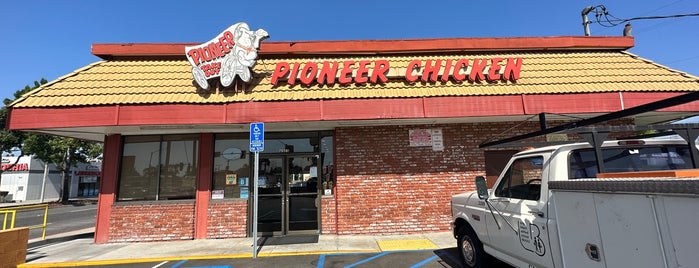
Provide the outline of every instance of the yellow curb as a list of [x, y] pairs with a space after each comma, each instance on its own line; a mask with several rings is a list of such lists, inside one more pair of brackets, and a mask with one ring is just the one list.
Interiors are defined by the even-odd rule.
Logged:
[[[191, 260], [224, 259], [248, 258], [252, 258], [252, 253], [246, 253], [244, 254], [212, 255], [198, 256], [185, 256], [173, 257], [151, 258], [127, 259], [102, 260], [94, 261], [61, 262], [47, 263], [31, 263], [19, 264], [17, 268], [62, 267], [92, 266], [141, 263], [170, 261]], [[268, 257], [284, 256], [307, 255], [335, 254], [344, 253], [372, 253], [381, 252], [378, 250], [335, 250], [333, 251], [318, 251], [296, 252], [280, 252], [262, 253], [258, 254], [258, 257]]]
[[416, 250], [435, 249], [439, 249], [434, 243], [427, 239], [412, 239], [410, 240], [377, 240], [377, 244], [378, 244], [381, 251], [395, 251]]

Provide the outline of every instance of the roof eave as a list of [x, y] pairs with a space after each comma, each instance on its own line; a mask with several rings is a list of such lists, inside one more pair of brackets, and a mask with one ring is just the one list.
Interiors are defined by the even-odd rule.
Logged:
[[[560, 36], [558, 37], [521, 37], [499, 38], [445, 38], [423, 39], [381, 40], [351, 40], [329, 41], [287, 41], [265, 42], [260, 44], [259, 55], [328, 54], [379, 54], [441, 52], [458, 51], [484, 51], [549, 50], [594, 50], [601, 49], [624, 50], [634, 47], [634, 37], [620, 37]], [[200, 43], [119, 43], [115, 44], [92, 44], [92, 54], [104, 59], [115, 57], [175, 56], [184, 56], [184, 46], [198, 45]]]

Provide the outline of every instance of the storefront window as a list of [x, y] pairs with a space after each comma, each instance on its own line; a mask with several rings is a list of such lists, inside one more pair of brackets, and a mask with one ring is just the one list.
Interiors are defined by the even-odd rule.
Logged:
[[[271, 133], [265, 137], [265, 144], [264, 153], [297, 153], [310, 152], [308, 153], [316, 152], [318, 143], [317, 133], [309, 133], [304, 132], [300, 133], [290, 133], [286, 136], [282, 136], [287, 133]], [[313, 135], [311, 136], [303, 136], [301, 135]]]
[[249, 178], [251, 169], [248, 149], [249, 145], [249, 138], [244, 136], [222, 134], [216, 136], [214, 148], [213, 170], [214, 170], [212, 186], [212, 199], [235, 198], [247, 198], [249, 194]]
[[[253, 154], [249, 152], [249, 134], [217, 134], [215, 140], [213, 162], [213, 176], [211, 198], [216, 199], [241, 198], [248, 198], [254, 189], [250, 183], [252, 176]], [[308, 153], [321, 154], [323, 159], [322, 178], [328, 188], [332, 188], [334, 182], [332, 132], [299, 132], [265, 133], [265, 147], [261, 155], [279, 155], [299, 153]], [[271, 168], [268, 159], [260, 162], [260, 169], [263, 170]]]
[[119, 201], [142, 200], [159, 200], [194, 199], [196, 191], [196, 172], [198, 148], [198, 135], [169, 135], [167, 136], [137, 136], [125, 137], [117, 199]]

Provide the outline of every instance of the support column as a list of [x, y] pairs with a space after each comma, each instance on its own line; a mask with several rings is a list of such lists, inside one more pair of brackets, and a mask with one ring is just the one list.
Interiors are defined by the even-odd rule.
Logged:
[[213, 171], [214, 135], [211, 133], [202, 133], [199, 137], [199, 142], [200, 146], [198, 154], [197, 181], [197, 186], [195, 206], [195, 220], [194, 239], [205, 239], [207, 236], [207, 231], [208, 209], [211, 192], [212, 177]]
[[109, 238], [110, 220], [113, 205], [115, 201], [115, 192], [117, 188], [121, 151], [121, 146], [122, 140], [119, 134], [105, 136], [102, 167], [102, 172], [99, 191], [97, 213], [94, 240], [95, 243], [100, 244], [108, 242]]

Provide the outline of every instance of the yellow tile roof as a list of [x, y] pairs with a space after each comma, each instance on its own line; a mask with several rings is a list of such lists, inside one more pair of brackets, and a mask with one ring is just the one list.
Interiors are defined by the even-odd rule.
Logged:
[[[268, 57], [259, 59], [254, 69], [254, 79], [247, 91], [237, 92], [233, 89], [224, 89], [220, 91], [197, 91], [191, 72], [191, 65], [185, 60], [159, 60], [151, 58], [134, 60], [104, 60], [94, 63], [48, 83], [22, 97], [12, 105], [16, 108], [86, 106], [97, 105], [161, 104], [168, 103], [208, 104], [253, 101], [276, 101], [334, 99], [433, 97], [442, 96], [465, 96], [608, 92], [627, 91], [699, 91], [699, 78], [667, 68], [627, 52], [616, 50], [539, 51], [520, 52], [452, 52], [422, 56], [408, 55], [385, 55], [369, 56], [353, 55], [345, 57], [296, 55], [294, 59]], [[516, 82], [469, 82], [423, 83], [419, 81], [412, 85], [401, 79], [391, 79], [385, 84], [346, 85], [272, 86], [270, 76], [278, 61], [291, 62], [361, 60], [389, 60], [391, 68], [406, 68], [410, 60], [477, 58], [495, 58], [522, 57], [521, 78]]]

